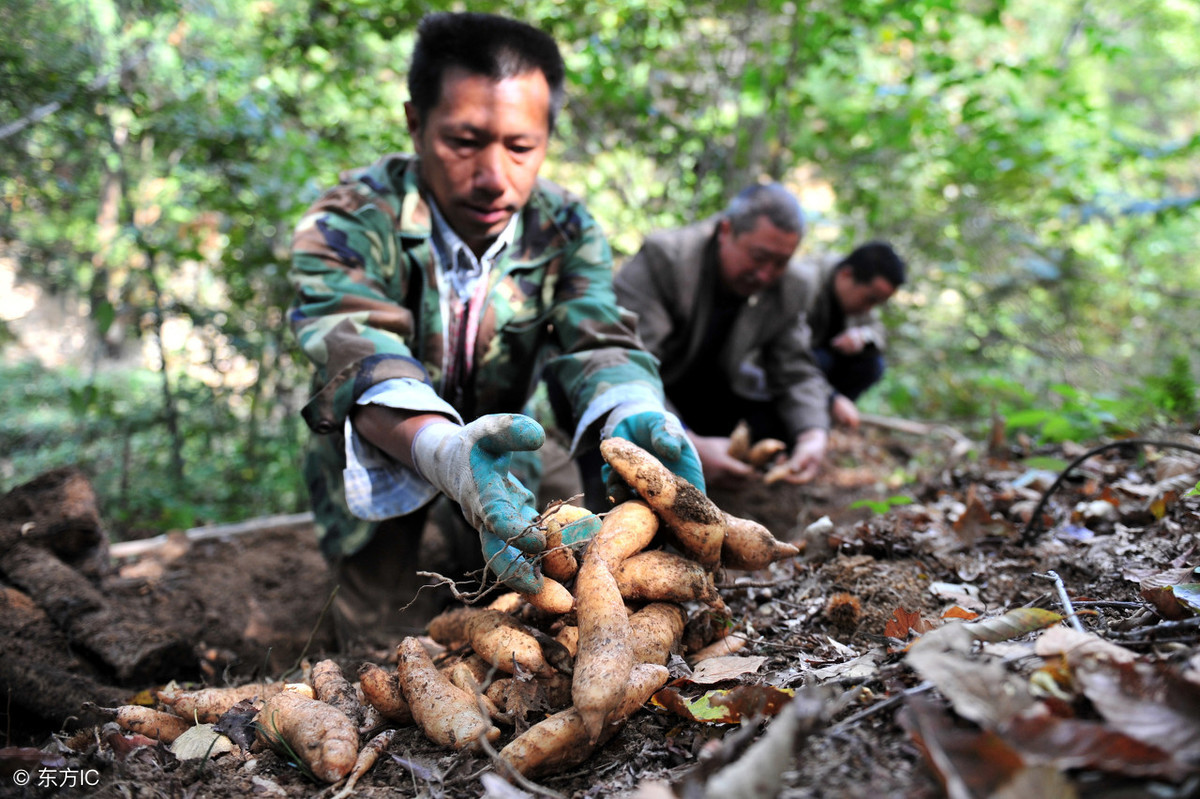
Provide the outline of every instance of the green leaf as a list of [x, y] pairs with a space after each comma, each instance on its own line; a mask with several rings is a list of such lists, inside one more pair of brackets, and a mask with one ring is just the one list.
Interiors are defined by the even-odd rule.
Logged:
[[849, 506], [850, 509], [856, 509], [866, 507], [870, 509], [877, 514], [883, 514], [889, 511], [892, 507], [912, 504], [913, 500], [909, 497], [901, 495], [897, 495], [879, 500], [868, 499], [864, 498], [856, 501]]
[[787, 706], [794, 696], [794, 690], [764, 685], [742, 685], [732, 689], [708, 691], [698, 696], [690, 698], [683, 696], [679, 689], [671, 687], [662, 689], [652, 696], [651, 704], [687, 719], [700, 722], [734, 724], [759, 715], [774, 715]]
[[102, 300], [93, 307], [93, 317], [96, 322], [98, 333], [102, 337], [107, 333], [115, 319], [116, 314], [114, 306], [106, 300]]
[[1046, 456], [1033, 456], [1021, 462], [1030, 469], [1037, 470], [1042, 470], [1054, 472], [1061, 472], [1069, 465], [1069, 461], [1064, 459]]

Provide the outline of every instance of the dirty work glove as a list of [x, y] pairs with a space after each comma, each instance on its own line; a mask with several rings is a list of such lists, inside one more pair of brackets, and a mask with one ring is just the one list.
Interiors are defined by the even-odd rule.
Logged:
[[[694, 447], [677, 418], [671, 413], [647, 410], [623, 417], [615, 425], [610, 434], [602, 437], [616, 437], [628, 440], [656, 456], [670, 471], [689, 482], [702, 492], [706, 490], [700, 459]], [[603, 468], [605, 482], [611, 493], [617, 495], [618, 487], [612, 484], [620, 482], [606, 463]]]
[[412, 460], [419, 474], [460, 506], [467, 521], [479, 532], [485, 562], [500, 581], [517, 592], [537, 593], [543, 585], [543, 578], [520, 553], [540, 553], [545, 545], [544, 534], [531, 524], [537, 516], [535, 498], [509, 471], [513, 451], [532, 451], [541, 447], [545, 439], [544, 429], [532, 418], [517, 414], [494, 414], [484, 416], [463, 427], [451, 422], [428, 424], [419, 431], [412, 444]]

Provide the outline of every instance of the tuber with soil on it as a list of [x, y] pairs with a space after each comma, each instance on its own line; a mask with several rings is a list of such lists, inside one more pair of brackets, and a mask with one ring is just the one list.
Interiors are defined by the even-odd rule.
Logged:
[[347, 715], [357, 727], [363, 724], [364, 712], [354, 687], [345, 677], [340, 666], [334, 660], [326, 659], [315, 664], [312, 669], [310, 680], [317, 699], [336, 707]]
[[593, 743], [598, 740], [621, 699], [635, 661], [633, 650], [630, 644], [631, 630], [625, 606], [615, 579], [593, 540], [586, 552], [575, 583], [578, 638], [572, 686], [572, 698]]
[[689, 482], [671, 472], [655, 456], [633, 443], [619, 438], [611, 438], [601, 442], [601, 453], [611, 467], [655, 512], [680, 549], [709, 569], [719, 566], [725, 529], [725, 515], [706, 495]]
[[737, 423], [728, 440], [727, 453], [730, 457], [743, 462], [747, 462], [751, 446], [752, 433], [747, 421], [743, 419]]
[[788, 447], [782, 440], [767, 438], [754, 443], [747, 453], [746, 462], [756, 469], [762, 469], [768, 467], [778, 455], [786, 451]]
[[345, 713], [336, 707], [293, 690], [284, 690], [267, 699], [259, 715], [257, 725], [257, 739], [286, 758], [295, 759], [316, 778], [327, 783], [337, 782], [347, 776], [355, 765], [359, 748], [358, 726]]
[[428, 636], [437, 643], [450, 648], [465, 645], [467, 641], [466, 626], [469, 619], [474, 616], [485, 611], [484, 609], [471, 606], [458, 606], [445, 609], [430, 621], [426, 628]]
[[659, 521], [650, 506], [642, 500], [632, 499], [621, 503], [606, 514], [597, 533], [589, 544], [587, 552], [603, 560], [611, 571], [616, 569], [624, 560], [641, 552], [652, 542], [659, 528]]
[[687, 618], [686, 612], [678, 604], [663, 602], [655, 602], [647, 605], [630, 616], [631, 643], [637, 663], [665, 665], [671, 654], [680, 649]]
[[350, 796], [358, 782], [375, 764], [384, 751], [389, 747], [397, 730], [390, 729], [382, 731], [369, 740], [362, 748], [358, 754], [355, 764], [345, 779], [344, 785], [329, 799], [343, 799]]
[[768, 470], [776, 458], [787, 450], [787, 444], [780, 440], [772, 438], [761, 439], [756, 442], [752, 442], [752, 435], [749, 425], [745, 420], [741, 420], [730, 435], [727, 453], [730, 457], [747, 464], [759, 471]]
[[[499, 756], [523, 775], [545, 774], [584, 762], [666, 681], [670, 656], [734, 651], [744, 640], [727, 638], [704, 650], [728, 630], [728, 613], [713, 580], [716, 566], [754, 568], [797, 553], [796, 547], [776, 541], [763, 526], [727, 515], [690, 484], [678, 479], [650, 454], [623, 439], [605, 441], [605, 457], [642, 497], [621, 503], [601, 517], [564, 504], [544, 516], [548, 539], [574, 560], [559, 582], [551, 577], [537, 597], [504, 592], [486, 606], [450, 608], [429, 621], [427, 639], [406, 636], [396, 648], [396, 669], [366, 661], [357, 667], [358, 684], [351, 684], [336, 661], [325, 658], [307, 670], [304, 684], [262, 683], [185, 692], [173, 687], [160, 690], [157, 697], [174, 712], [161, 714], [153, 731], [127, 714], [127, 728], [166, 739], [190, 727], [192, 720], [216, 721], [240, 701], [251, 715], [261, 705], [256, 721], [247, 722], [248, 734], [347, 795], [391, 741], [398, 725], [415, 724], [431, 743], [475, 753], [502, 735], [495, 721], [519, 730]], [[587, 525], [586, 536], [570, 529], [577, 524]], [[678, 551], [650, 548], [664, 541]], [[383, 727], [382, 734], [359, 746]]]
[[712, 604], [718, 602], [719, 596], [710, 572], [697, 562], [667, 550], [649, 550], [637, 554], [623, 561], [612, 573], [623, 599], [638, 602], [670, 602], [683, 603], [697, 601]]
[[452, 684], [437, 668], [419, 640], [410, 636], [401, 641], [397, 648], [398, 662], [397, 671], [400, 687], [411, 708], [414, 720], [430, 740], [441, 745], [457, 749], [477, 748], [481, 737], [494, 742], [501, 733], [481, 712], [476, 697]]
[[572, 543], [589, 539], [601, 523], [599, 518], [585, 508], [563, 503], [549, 509], [539, 517], [539, 524], [545, 527], [546, 539], [546, 548], [543, 553], [541, 563], [542, 569], [546, 576], [561, 582], [569, 581], [578, 570], [578, 560]]
[[737, 653], [747, 645], [748, 641], [740, 636], [727, 635], [705, 646], [693, 651], [687, 656], [686, 661], [693, 666], [707, 659], [732, 655]]
[[751, 571], [762, 569], [776, 561], [801, 554], [801, 548], [793, 544], [780, 541], [763, 525], [752, 520], [735, 517], [725, 512], [726, 526], [725, 535], [722, 545], [722, 562], [725, 567], [731, 569]]
[[124, 705], [112, 708], [102, 707], [86, 701], [83, 705], [85, 710], [95, 711], [106, 715], [114, 720], [122, 729], [135, 733], [169, 744], [193, 726], [191, 722], [174, 714], [139, 705]]
[[472, 617], [466, 625], [466, 631], [471, 648], [487, 663], [508, 674], [513, 674], [519, 670], [532, 674], [550, 674], [555, 670], [545, 658], [542, 647], [537, 638], [525, 625], [510, 615], [492, 610], [486, 610]]
[[411, 724], [413, 719], [411, 709], [401, 691], [396, 674], [380, 665], [368, 662], [361, 665], [359, 669], [359, 683], [365, 699], [379, 714], [386, 721], [398, 724]]
[[175, 714], [191, 722], [202, 723], [215, 723], [228, 711], [243, 700], [265, 700], [284, 689], [285, 684], [281, 682], [271, 683], [249, 683], [234, 687], [214, 687], [185, 691], [169, 688], [164, 688], [156, 693], [158, 700], [169, 707]]
[[574, 597], [564, 585], [551, 577], [544, 577], [542, 590], [534, 594], [526, 593], [520, 593], [521, 597], [531, 605], [539, 610], [549, 614], [558, 615], [569, 613], [574, 608]]

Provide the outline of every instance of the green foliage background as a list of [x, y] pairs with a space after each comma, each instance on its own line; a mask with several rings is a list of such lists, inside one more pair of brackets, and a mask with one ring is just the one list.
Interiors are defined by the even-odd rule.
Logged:
[[[545, 174], [583, 195], [609, 233], [619, 259], [635, 251], [645, 233], [714, 212], [745, 183], [769, 176], [795, 186], [813, 217], [806, 250], [844, 250], [868, 238], [889, 239], [908, 257], [914, 279], [887, 311], [893, 335], [890, 373], [867, 409], [982, 428], [996, 411], [1040, 440], [1079, 439], [1163, 422], [1195, 425], [1200, 223], [1200, 93], [1200, 5], [1188, 0], [864, 0], [789, 2], [533, 0], [512, 8], [501, 4], [334, 0], [9, 0], [0, 10], [0, 256], [15, 266], [20, 280], [78, 302], [99, 344], [67, 367], [31, 363], [13, 343], [15, 323], [0, 323], [0, 344], [8, 344], [0, 381], [0, 488], [9, 488], [51, 466], [78, 462], [93, 476], [118, 535], [304, 508], [296, 471], [307, 367], [296, 359], [283, 325], [288, 237], [298, 214], [339, 171], [408, 145], [403, 122], [404, 74], [416, 21], [427, 11], [451, 8], [515, 13], [555, 34], [569, 68], [569, 102]], [[142, 350], [152, 354], [149, 368], [118, 367]]]

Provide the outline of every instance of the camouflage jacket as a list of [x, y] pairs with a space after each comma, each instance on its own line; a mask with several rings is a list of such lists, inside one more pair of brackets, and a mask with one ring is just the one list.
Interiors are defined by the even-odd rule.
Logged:
[[[419, 191], [416, 158], [390, 154], [368, 167], [343, 173], [339, 185], [326, 193], [304, 214], [295, 232], [289, 278], [297, 294], [288, 315], [293, 332], [315, 368], [313, 394], [301, 413], [314, 435], [306, 457], [305, 474], [326, 555], [351, 554], [371, 539], [376, 524], [352, 517], [345, 503], [342, 484], [345, 421], [359, 396], [379, 382], [399, 377], [424, 381], [442, 396], [441, 375], [446, 338], [439, 299], [430, 210]], [[612, 288], [612, 255], [602, 231], [579, 202], [551, 183], [540, 180], [519, 218], [514, 240], [488, 273], [487, 297], [474, 350], [474, 370], [455, 409], [468, 421], [488, 413], [521, 411], [545, 369], [553, 373], [569, 397], [574, 419], [559, 422], [575, 429], [576, 443], [625, 395], [647, 395], [660, 400], [663, 393], [655, 359], [639, 344], [632, 315], [618, 307]]]

